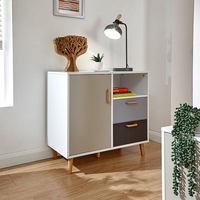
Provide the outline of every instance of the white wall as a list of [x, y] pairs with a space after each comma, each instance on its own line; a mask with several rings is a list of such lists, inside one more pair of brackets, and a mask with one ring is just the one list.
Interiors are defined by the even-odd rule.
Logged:
[[176, 107], [179, 107], [180, 103], [187, 103], [192, 105], [192, 83], [193, 61], [193, 22], [194, 8], [194, 4], [193, 0], [174, 0], [173, 3], [173, 18], [172, 31], [173, 29], [172, 36], [172, 68], [171, 75], [172, 79], [171, 88], [171, 119], [172, 125], [174, 118], [174, 112]]
[[172, 11], [171, 7], [170, 0], [163, 1], [153, 0], [148, 0], [147, 33], [147, 44], [148, 50], [147, 63], [149, 74], [149, 110], [150, 114], [149, 118], [150, 122], [150, 139], [160, 141], [160, 131], [162, 126], [166, 126], [170, 124], [170, 120], [171, 90], [171, 74], [170, 70], [171, 64], [171, 11]]
[[149, 83], [150, 91], [150, 138], [158, 141], [160, 137], [160, 131], [161, 127], [173, 124], [175, 108], [179, 106], [180, 103], [187, 103], [192, 104], [192, 66], [193, 62], [192, 58], [193, 42], [193, 0], [167, 0], [163, 1], [153, 0], [148, 0], [148, 21], [147, 26], [148, 50], [147, 63], [150, 79]]
[[194, 3], [194, 37], [193, 60], [193, 105], [199, 108], [200, 108], [200, 89], [199, 91], [200, 85], [200, 0], [195, 0]]
[[50, 157], [51, 157], [51, 152], [46, 144], [46, 72], [49, 70], [64, 70], [67, 60], [63, 57], [56, 54], [53, 48], [53, 38], [60, 36], [71, 35], [71, 34], [84, 36], [88, 38], [88, 52], [78, 58], [77, 65], [80, 70], [93, 68], [93, 63], [90, 59], [93, 53], [105, 53], [104, 67], [108, 68], [125, 66], [125, 56], [123, 51], [125, 43], [124, 38], [117, 41], [110, 40], [104, 36], [103, 30], [106, 25], [112, 23], [118, 14], [122, 14], [122, 21], [126, 22], [128, 26], [129, 58], [129, 66], [134, 68], [134, 70], [147, 70], [146, 49], [146, 1], [144, 0], [115, 0], [103, 0], [99, 1], [89, 0], [85, 0], [85, 19], [81, 19], [53, 16], [52, 11], [52, 1], [48, 0], [14, 0], [13, 3], [14, 63], [14, 107], [0, 109], [0, 168], [13, 165]]

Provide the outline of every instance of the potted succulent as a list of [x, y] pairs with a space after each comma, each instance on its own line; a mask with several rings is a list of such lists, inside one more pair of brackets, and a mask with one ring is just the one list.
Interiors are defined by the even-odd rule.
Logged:
[[91, 60], [95, 61], [95, 69], [97, 70], [101, 70], [103, 68], [103, 64], [102, 59], [104, 58], [104, 54], [100, 55], [100, 53], [97, 53], [96, 57], [94, 54], [91, 58]]
[[[196, 178], [197, 174], [197, 168], [196, 164], [197, 160], [196, 158], [197, 154], [195, 136], [194, 138], [196, 129], [199, 125], [200, 117], [200, 109], [184, 103], [185, 104], [180, 104], [180, 108], [176, 108], [175, 115], [174, 123], [172, 131], [172, 136], [174, 140], [172, 142], [172, 151], [171, 158], [174, 165], [173, 172], [172, 177], [173, 175], [173, 191], [175, 195], [181, 194], [185, 185], [185, 180], [187, 176], [188, 186], [188, 193], [191, 197], [196, 193], [197, 189], [197, 182]], [[188, 175], [184, 175], [183, 169], [186, 169]]]

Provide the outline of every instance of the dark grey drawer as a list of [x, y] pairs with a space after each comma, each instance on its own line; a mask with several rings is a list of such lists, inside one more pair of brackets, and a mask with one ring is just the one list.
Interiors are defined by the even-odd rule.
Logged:
[[147, 140], [147, 120], [138, 120], [140, 121], [135, 121], [123, 123], [114, 124], [113, 127], [113, 144], [114, 146], [118, 146], [133, 143]]
[[143, 98], [138, 98], [122, 99], [114, 100], [113, 103], [113, 123], [119, 123], [123, 122], [132, 121], [138, 120], [147, 119], [147, 97], [141, 97]]

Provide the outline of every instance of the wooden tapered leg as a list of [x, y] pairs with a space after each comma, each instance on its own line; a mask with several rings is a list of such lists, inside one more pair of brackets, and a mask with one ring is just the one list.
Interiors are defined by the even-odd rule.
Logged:
[[144, 144], [139, 144], [141, 155], [141, 156], [145, 156], [145, 153]]
[[57, 152], [53, 149], [52, 148], [53, 158], [56, 159], [57, 159]]
[[100, 153], [97, 153], [96, 156], [98, 158], [100, 158]]
[[68, 174], [71, 174], [72, 173], [73, 161], [73, 157], [72, 159], [68, 159]]

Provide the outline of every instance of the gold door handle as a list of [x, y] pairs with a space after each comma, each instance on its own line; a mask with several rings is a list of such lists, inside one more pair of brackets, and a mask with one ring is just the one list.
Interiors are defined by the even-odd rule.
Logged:
[[107, 104], [110, 104], [111, 100], [111, 94], [110, 89], [107, 89], [106, 92], [106, 100]]
[[136, 123], [132, 124], [126, 124], [125, 126], [128, 128], [137, 127], [139, 125]]
[[137, 101], [127, 101], [126, 104], [128, 105], [137, 104]]

